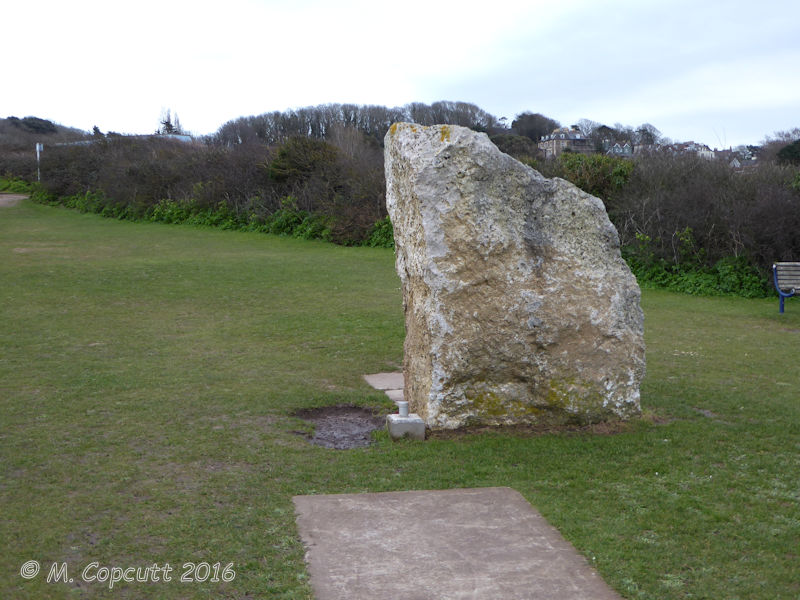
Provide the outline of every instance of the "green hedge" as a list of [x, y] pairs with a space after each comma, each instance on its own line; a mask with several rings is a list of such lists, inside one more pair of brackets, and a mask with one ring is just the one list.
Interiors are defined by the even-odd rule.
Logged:
[[[0, 190], [31, 194], [33, 200], [42, 204], [61, 205], [84, 213], [91, 212], [115, 219], [206, 226], [229, 230], [253, 231], [304, 239], [331, 240], [330, 217], [298, 209], [294, 198], [290, 196], [283, 199], [280, 209], [264, 218], [253, 214], [234, 214], [223, 201], [214, 207], [202, 207], [193, 202], [165, 200], [147, 208], [113, 203], [92, 191], [59, 199], [50, 196], [39, 186], [16, 179], [0, 179]], [[774, 294], [770, 281], [743, 257], [723, 258], [710, 267], [704, 265], [697, 253], [691, 251], [694, 245], [691, 230], [687, 228], [677, 236], [682, 242], [680, 262], [672, 264], [655, 256], [650, 239], [643, 235], [638, 235], [636, 244], [623, 247], [622, 254], [642, 287], [662, 288], [689, 294], [715, 296], [727, 295], [751, 298], [764, 297]], [[388, 216], [375, 223], [363, 245], [373, 247], [394, 248], [393, 225]]]

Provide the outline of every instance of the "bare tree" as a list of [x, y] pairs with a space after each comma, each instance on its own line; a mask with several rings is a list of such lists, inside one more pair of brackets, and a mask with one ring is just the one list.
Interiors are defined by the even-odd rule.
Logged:
[[800, 128], [796, 128], [786, 131], [778, 131], [771, 135], [767, 135], [761, 143], [761, 147], [758, 152], [759, 160], [766, 162], [773, 162], [778, 159], [777, 155], [780, 150], [788, 144], [800, 139]]
[[661, 132], [655, 127], [647, 122], [638, 127], [635, 131], [634, 139], [631, 141], [637, 145], [646, 145], [651, 146], [657, 144], [662, 138]]
[[581, 133], [585, 138], [590, 138], [595, 131], [602, 125], [595, 121], [585, 118], [581, 118], [575, 126]]

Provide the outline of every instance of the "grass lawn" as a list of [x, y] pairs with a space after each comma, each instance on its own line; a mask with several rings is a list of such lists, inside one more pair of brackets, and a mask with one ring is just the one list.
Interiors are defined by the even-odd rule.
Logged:
[[[644, 291], [648, 369], [641, 396], [648, 417], [615, 435], [567, 433], [534, 436], [496, 432], [419, 442], [392, 443], [382, 431], [370, 448], [340, 451], [317, 448], [295, 433], [305, 425], [291, 414], [299, 408], [347, 403], [391, 410], [391, 403], [362, 380], [361, 374], [399, 368], [402, 357], [403, 316], [392, 252], [189, 227], [121, 222], [27, 203], [0, 209], [0, 534], [0, 598], [312, 598], [290, 497], [299, 494], [502, 486], [516, 488], [583, 553], [625, 598], [800, 599], [800, 300], [788, 300], [785, 315], [778, 315], [778, 300], [707, 299]], [[83, 582], [80, 572], [94, 561], [88, 574], [103, 577], [102, 567], [173, 567], [170, 583]], [[45, 583], [50, 566], [64, 563], [73, 582]], [[29, 581], [19, 575], [28, 560], [40, 561], [41, 573]], [[185, 563], [196, 563], [191, 582], [179, 582]]]

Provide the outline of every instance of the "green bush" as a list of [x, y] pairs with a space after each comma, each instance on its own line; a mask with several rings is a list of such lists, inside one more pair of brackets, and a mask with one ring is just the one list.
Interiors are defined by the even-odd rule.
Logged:
[[312, 239], [319, 239], [327, 241], [331, 240], [330, 219], [324, 215], [316, 214], [307, 214], [303, 219], [299, 226], [292, 232], [292, 236], [296, 238], [309, 240]]
[[634, 168], [633, 161], [621, 158], [598, 154], [587, 155], [575, 153], [561, 153], [556, 162], [556, 175], [569, 181], [588, 193], [602, 199], [606, 202], [629, 181]]
[[294, 237], [300, 239], [320, 239], [329, 241], [331, 237], [330, 228], [330, 219], [323, 215], [300, 210], [289, 206], [285, 206], [266, 218], [262, 230], [273, 234]]
[[33, 191], [31, 193], [30, 198], [33, 202], [45, 205], [55, 206], [61, 204], [60, 200], [55, 196], [50, 193], [43, 187], [37, 184], [33, 187]]
[[795, 141], [781, 148], [777, 154], [777, 158], [780, 164], [795, 165], [800, 165], [800, 140], [795, 140]]
[[32, 193], [34, 185], [18, 177], [4, 177], [0, 179], [0, 192], [6, 192], [22, 194], [28, 194]]
[[105, 205], [103, 195], [90, 191], [86, 191], [85, 193], [72, 195], [61, 199], [61, 202], [65, 207], [77, 210], [82, 213], [100, 213], [103, 209]]
[[774, 293], [769, 278], [762, 275], [743, 257], [730, 257], [719, 260], [714, 267], [717, 278], [717, 288], [723, 295], [736, 295], [749, 298], [765, 297]]
[[187, 221], [194, 211], [193, 203], [189, 202], [180, 202], [168, 199], [162, 199], [150, 209], [148, 216], [148, 220], [155, 222], [170, 223], [183, 223]]
[[394, 244], [393, 227], [390, 218], [387, 216], [376, 222], [370, 231], [364, 245], [371, 247], [376, 247], [393, 248]]
[[687, 229], [676, 234], [681, 243], [680, 256], [685, 260], [675, 263], [669, 263], [661, 258], [657, 258], [649, 237], [642, 234], [637, 234], [635, 244], [622, 248], [623, 256], [642, 287], [662, 288], [692, 295], [719, 296], [739, 296], [751, 298], [766, 297], [772, 292], [768, 279], [764, 276], [743, 257], [727, 257], [719, 260], [711, 267], [704, 266], [699, 257], [691, 252], [691, 230]]
[[265, 222], [268, 233], [280, 235], [292, 235], [295, 230], [300, 226], [307, 214], [305, 211], [300, 211], [296, 209], [283, 207], [266, 218]]
[[794, 176], [790, 183], [789, 182], [789, 187], [795, 191], [800, 192], [800, 172], [799, 172], [794, 175]]

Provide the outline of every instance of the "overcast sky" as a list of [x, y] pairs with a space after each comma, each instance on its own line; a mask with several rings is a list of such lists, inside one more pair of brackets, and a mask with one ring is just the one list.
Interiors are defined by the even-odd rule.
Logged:
[[675, 141], [695, 140], [716, 147], [758, 143], [767, 135], [800, 126], [800, 0], [492, 0], [488, 1], [382, 0], [139, 0], [127, 3], [104, 0], [11, 0], [2, 7], [3, 81], [0, 96], [0, 116], [36, 116], [86, 130], [149, 133], [156, 129], [162, 110], [171, 109], [191, 133], [208, 134], [237, 117], [328, 103], [378, 104], [388, 106], [443, 100], [471, 102], [510, 123], [522, 111], [539, 112], [568, 126], [585, 117], [609, 125], [650, 123]]

